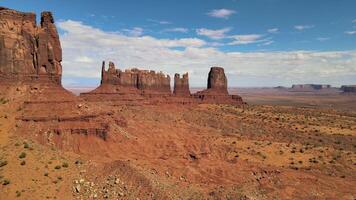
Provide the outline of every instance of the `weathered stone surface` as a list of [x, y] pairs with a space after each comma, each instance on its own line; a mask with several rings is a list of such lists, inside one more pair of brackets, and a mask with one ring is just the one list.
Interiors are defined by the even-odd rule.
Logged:
[[188, 73], [183, 74], [182, 79], [178, 73], [176, 73], [174, 79], [174, 92], [173, 90], [174, 95], [183, 96], [190, 96], [189, 84], [189, 80]]
[[227, 87], [227, 79], [225, 75], [224, 69], [221, 67], [211, 67], [208, 77], [208, 83], [207, 87], [208, 89], [217, 93], [219, 93], [228, 94]]
[[60, 85], [61, 81], [62, 68], [61, 64], [62, 58], [62, 52], [58, 34], [54, 22], [51, 12], [43, 12], [41, 15], [41, 22], [40, 26], [37, 26], [36, 21], [36, 15], [33, 13], [25, 13], [1, 7], [0, 8], [0, 80], [11, 81], [30, 81], [37, 80], [54, 82]]
[[194, 98], [198, 99], [203, 102], [207, 103], [236, 104], [241, 104], [245, 103], [243, 102], [241, 97], [237, 95], [230, 95], [228, 94], [227, 85], [227, 79], [224, 72], [224, 69], [220, 67], [211, 67], [208, 77], [208, 81], [207, 88], [206, 90], [200, 91], [194, 94], [193, 95]]
[[356, 93], [356, 85], [343, 85], [342, 87], [341, 85], [341, 90], [346, 93]]
[[105, 84], [118, 85], [124, 87], [135, 88], [140, 90], [146, 93], [160, 93], [171, 94], [170, 83], [170, 79], [169, 75], [165, 75], [161, 72], [157, 73], [154, 71], [144, 70], [140, 70], [135, 68], [123, 71], [115, 68], [114, 63], [109, 62], [109, 66], [108, 70], [105, 70], [105, 62], [103, 62], [102, 71], [102, 78], [101, 85]]

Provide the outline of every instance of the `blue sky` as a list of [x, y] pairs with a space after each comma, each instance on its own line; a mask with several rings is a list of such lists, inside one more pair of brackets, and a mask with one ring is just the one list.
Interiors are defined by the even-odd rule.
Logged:
[[205, 86], [208, 68], [213, 65], [222, 65], [226, 70], [230, 86], [265, 86], [290, 85], [294, 83], [329, 83], [335, 85], [356, 84], [356, 0], [263, 0], [176, 1], [170, 0], [140, 1], [136, 0], [124, 1], [98, 1], [78, 0], [74, 1], [64, 0], [59, 1], [47, 0], [0, 0], [0, 5], [21, 11], [34, 12], [39, 16], [41, 11], [48, 10], [53, 12], [61, 38], [63, 50], [63, 85], [97, 85], [100, 77], [100, 64], [102, 60], [112, 60], [121, 68], [128, 68], [132, 66], [161, 70], [172, 75], [176, 72], [189, 71], [191, 86]]

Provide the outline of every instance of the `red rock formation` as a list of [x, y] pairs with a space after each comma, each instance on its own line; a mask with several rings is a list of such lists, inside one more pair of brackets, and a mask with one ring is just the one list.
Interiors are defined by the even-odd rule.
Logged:
[[0, 80], [7, 81], [31, 81], [36, 80], [53, 82], [59, 84], [61, 83], [62, 65], [61, 67], [62, 52], [58, 34], [54, 22], [51, 12], [43, 12], [41, 15], [41, 26], [36, 26], [36, 15], [33, 13], [25, 13], [1, 7], [0, 8]]
[[224, 70], [222, 67], [212, 67], [210, 70], [208, 77], [208, 84], [207, 86], [208, 90], [218, 93], [228, 94], [227, 87], [227, 79], [225, 75]]
[[224, 72], [224, 69], [220, 67], [212, 67], [209, 72], [207, 88], [206, 90], [200, 91], [194, 94], [193, 96], [198, 99], [202, 101], [207, 103], [238, 104], [242, 104], [245, 102], [243, 102], [241, 97], [237, 95], [229, 95], [227, 89], [227, 79]]
[[174, 95], [183, 96], [190, 96], [189, 83], [188, 73], [183, 74], [182, 78], [180, 78], [180, 75], [176, 73], [174, 79]]
[[123, 71], [115, 68], [114, 63], [109, 62], [109, 66], [108, 70], [105, 70], [105, 62], [103, 62], [102, 71], [102, 79], [101, 84], [107, 84], [116, 85], [124, 87], [136, 88], [145, 93], [158, 93], [171, 94], [170, 85], [170, 79], [169, 75], [165, 76], [162, 72], [158, 73], [154, 72], [156, 71], [140, 70], [135, 68]]

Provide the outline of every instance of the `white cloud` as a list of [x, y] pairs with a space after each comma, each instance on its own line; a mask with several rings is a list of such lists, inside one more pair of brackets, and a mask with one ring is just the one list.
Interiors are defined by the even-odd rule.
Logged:
[[75, 58], [76, 63], [77, 62], [86, 63], [94, 63], [94, 60], [93, 59], [86, 56], [79, 56]]
[[236, 13], [236, 11], [228, 9], [214, 9], [207, 13], [209, 16], [217, 18], [221, 18], [228, 19], [232, 14]]
[[302, 30], [314, 28], [314, 25], [295, 25], [294, 28], [299, 31], [304, 31]]
[[330, 38], [328, 37], [318, 37], [317, 40], [322, 42], [325, 41], [330, 40]]
[[[142, 36], [136, 37], [124, 35], [120, 33], [106, 32], [79, 22], [67, 20], [57, 23], [59, 29], [64, 33], [60, 35], [63, 52], [63, 81], [66, 86], [68, 80], [74, 80], [95, 79], [99, 85], [101, 65], [102, 60], [112, 60], [121, 69], [127, 69], [135, 66], [144, 69], [152, 69], [173, 75], [177, 72], [189, 72], [191, 86], [205, 86], [207, 76], [210, 66], [224, 66], [228, 79], [229, 86], [257, 86], [290, 85], [296, 83], [327, 83], [335, 85], [350, 84], [356, 79], [356, 51], [334, 51], [330, 52], [302, 51], [260, 52], [225, 52], [213, 47], [207, 47], [207, 42], [196, 38], [168, 39], [159, 39], [149, 36]], [[239, 37], [240, 41], [255, 41], [264, 39], [257, 36]]]
[[270, 33], [278, 33], [279, 31], [279, 29], [277, 28], [273, 28], [266, 30]]
[[250, 34], [246, 35], [234, 35], [229, 37], [234, 39], [234, 41], [230, 42], [229, 45], [236, 45], [247, 44], [263, 42], [267, 41], [264, 39], [262, 39], [263, 35], [257, 34]]
[[148, 19], [146, 20], [148, 21], [159, 24], [165, 25], [172, 24], [171, 22], [163, 20]]
[[269, 41], [262, 43], [261, 46], [266, 46], [270, 45], [274, 43], [274, 41], [270, 40]]
[[352, 35], [356, 34], [356, 31], [346, 31], [345, 34]]
[[176, 32], [187, 33], [189, 30], [187, 28], [177, 27], [176, 28], [172, 28], [164, 29], [163, 32]]
[[196, 32], [198, 35], [202, 35], [208, 37], [212, 39], [216, 39], [214, 40], [225, 38], [226, 36], [225, 34], [231, 30], [231, 28], [227, 28], [212, 30], [214, 29], [199, 28], [201, 29], [197, 29]]
[[132, 29], [124, 29], [122, 30], [126, 32], [131, 36], [137, 37], [143, 35], [144, 30], [142, 29], [144, 28], [139, 27], [135, 27]]
[[355, 18], [352, 22], [352, 23], [356, 23], [356, 19]]

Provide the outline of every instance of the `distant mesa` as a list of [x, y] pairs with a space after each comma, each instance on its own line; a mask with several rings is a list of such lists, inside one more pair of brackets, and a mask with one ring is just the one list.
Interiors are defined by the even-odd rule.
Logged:
[[331, 85], [323, 84], [294, 84], [291, 89], [294, 91], [312, 91], [326, 89], [331, 89]]
[[356, 85], [342, 85], [340, 89], [345, 93], [356, 93]]
[[36, 25], [36, 15], [33, 13], [28, 13], [20, 12], [6, 8], [0, 6], [0, 81], [4, 82], [27, 81], [34, 81], [38, 80], [44, 82], [52, 82], [60, 85], [61, 81], [62, 69], [61, 63], [62, 59], [62, 52], [58, 34], [54, 22], [51, 12], [42, 12], [40, 25]]

